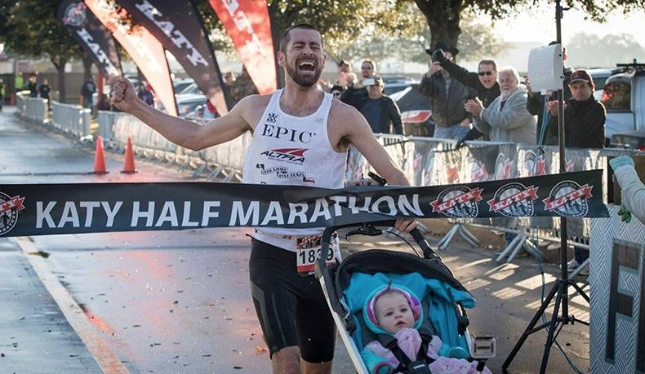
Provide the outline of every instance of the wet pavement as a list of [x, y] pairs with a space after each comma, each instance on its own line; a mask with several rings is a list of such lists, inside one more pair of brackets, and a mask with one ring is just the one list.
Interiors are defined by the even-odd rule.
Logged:
[[[142, 232], [47, 236], [15, 239], [0, 237], [0, 373], [253, 373], [270, 373], [269, 359], [252, 306], [248, 284], [249, 228]], [[531, 257], [518, 258], [508, 265], [494, 262], [495, 253], [503, 239], [482, 230], [471, 230], [484, 244], [484, 248], [474, 248], [457, 238], [441, 255], [448, 266], [477, 299], [478, 307], [470, 313], [470, 334], [492, 335], [498, 337], [498, 356], [488, 362], [493, 372], [502, 373], [501, 365], [539, 307], [541, 296], [551, 290], [559, 270], [554, 263], [544, 264], [544, 278], [539, 264]], [[120, 174], [124, 157], [105, 152], [109, 173], [101, 176], [92, 174], [94, 149], [64, 136], [18, 120], [4, 108], [0, 118], [0, 184], [135, 182], [194, 180], [190, 173], [137, 161], [138, 174]], [[565, 325], [558, 336], [558, 343], [582, 372], [589, 372], [589, 331], [585, 325]], [[530, 335], [509, 368], [509, 373], [537, 373], [541, 361], [547, 331], [543, 330]], [[342, 241], [345, 253], [377, 247], [406, 250], [396, 238], [352, 238], [352, 242]], [[559, 349], [553, 347], [547, 373], [573, 373]], [[355, 371], [340, 340], [333, 373], [350, 374]], [[427, 220], [430, 242], [435, 245], [451, 226], [443, 220]], [[583, 320], [589, 320], [589, 306], [578, 296], [571, 299], [570, 313]]]

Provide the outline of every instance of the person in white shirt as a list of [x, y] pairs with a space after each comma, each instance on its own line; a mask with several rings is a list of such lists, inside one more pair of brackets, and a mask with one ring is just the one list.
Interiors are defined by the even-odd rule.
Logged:
[[[130, 82], [121, 78], [116, 81], [112, 101], [120, 110], [131, 113], [173, 142], [193, 150], [199, 150], [229, 141], [249, 131], [253, 133], [252, 143], [249, 147], [244, 172], [244, 183], [272, 183], [337, 188], [343, 187], [346, 154], [350, 144], [362, 153], [378, 174], [394, 185], [408, 185], [408, 181], [373, 135], [370, 126], [357, 110], [337, 100], [316, 86], [325, 63], [322, 36], [313, 26], [300, 24], [287, 29], [281, 38], [277, 61], [285, 69], [285, 88], [268, 95], [252, 95], [244, 98], [227, 114], [202, 126], [184, 119], [173, 117], [156, 110], [137, 99], [135, 90]], [[334, 350], [335, 327], [320, 286], [312, 275], [301, 276], [296, 266], [298, 250], [306, 250], [323, 229], [306, 229], [258, 228], [254, 236], [249, 266], [253, 299], [269, 350], [274, 373], [286, 374], [307, 373], [331, 373]], [[397, 220], [396, 229], [408, 232], [417, 226], [416, 220]], [[288, 148], [299, 150], [298, 157], [280, 157], [275, 153]]]

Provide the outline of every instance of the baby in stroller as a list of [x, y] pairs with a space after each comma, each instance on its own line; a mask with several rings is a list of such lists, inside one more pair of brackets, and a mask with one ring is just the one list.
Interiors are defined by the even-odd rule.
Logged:
[[[474, 374], [479, 372], [476, 362], [469, 362], [466, 358], [470, 355], [463, 347], [445, 347], [438, 335], [432, 335], [430, 341], [425, 341], [419, 332], [423, 322], [423, 311], [420, 300], [410, 291], [404, 287], [389, 284], [376, 289], [366, 301], [363, 310], [363, 317], [367, 328], [378, 336], [376, 340], [370, 341], [360, 353], [368, 369], [370, 374], [386, 374], [399, 372], [401, 368], [405, 368], [405, 372], [412, 373]], [[485, 368], [481, 372], [491, 374], [489, 369]]]

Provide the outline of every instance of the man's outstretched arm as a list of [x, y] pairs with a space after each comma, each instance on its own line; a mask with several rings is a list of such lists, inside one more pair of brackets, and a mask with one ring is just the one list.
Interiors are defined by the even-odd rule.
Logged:
[[249, 106], [249, 100], [240, 102], [228, 115], [216, 119], [203, 126], [187, 120], [169, 115], [153, 108], [137, 98], [134, 86], [126, 78], [118, 78], [115, 82], [112, 94], [111, 102], [119, 109], [135, 116], [169, 140], [174, 143], [193, 150], [199, 150], [231, 140], [241, 135], [251, 128], [244, 117], [245, 108]]

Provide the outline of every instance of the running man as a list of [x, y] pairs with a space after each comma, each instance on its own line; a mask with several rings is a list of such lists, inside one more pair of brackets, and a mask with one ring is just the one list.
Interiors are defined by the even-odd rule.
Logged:
[[[348, 147], [352, 145], [361, 152], [376, 171], [392, 185], [409, 185], [403, 173], [393, 162], [374, 136], [368, 123], [356, 109], [343, 103], [316, 87], [325, 63], [322, 36], [313, 26], [300, 24], [289, 28], [281, 38], [277, 61], [285, 71], [285, 87], [268, 95], [251, 95], [241, 100], [229, 113], [202, 126], [158, 111], [137, 99], [135, 88], [127, 79], [119, 78], [113, 87], [112, 102], [120, 110], [131, 113], [174, 143], [193, 150], [199, 150], [229, 141], [249, 131], [253, 132], [253, 139], [248, 151], [243, 174], [245, 183], [264, 184], [302, 185], [338, 189], [344, 186], [345, 163]], [[319, 236], [324, 229], [257, 228], [253, 236], [249, 267], [252, 294], [256, 310], [271, 357], [273, 373], [287, 374], [306, 373], [331, 373], [336, 333], [334, 323], [319, 284], [313, 275], [302, 276], [298, 272], [298, 252], [309, 250], [313, 236]], [[415, 220], [397, 220], [396, 229], [408, 232], [418, 225]], [[302, 157], [281, 157], [277, 154], [286, 149], [297, 150]]]

